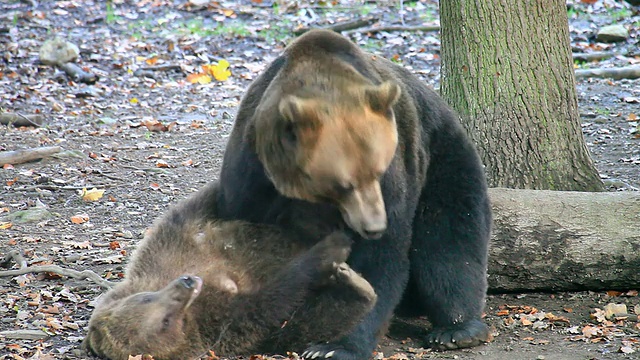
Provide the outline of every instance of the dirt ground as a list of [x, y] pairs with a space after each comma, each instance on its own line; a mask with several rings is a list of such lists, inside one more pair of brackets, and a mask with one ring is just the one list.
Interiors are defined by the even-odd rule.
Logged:
[[[44, 146], [61, 146], [61, 153], [43, 160], [0, 168], [0, 257], [17, 250], [30, 266], [50, 264], [80, 271], [88, 269], [111, 281], [119, 281], [132, 251], [148, 226], [170, 205], [217, 177], [226, 141], [243, 91], [269, 61], [279, 54], [298, 26], [321, 25], [373, 15], [384, 25], [438, 24], [437, 2], [425, 0], [398, 7], [398, 2], [304, 2], [297, 7], [277, 6], [268, 1], [211, 2], [207, 8], [190, 7], [186, 1], [113, 1], [108, 9], [102, 1], [10, 1], [0, 3], [0, 109], [24, 115], [42, 114], [46, 120], [43, 127], [17, 127], [0, 125], [0, 152]], [[635, 288], [616, 293], [604, 290], [596, 292], [505, 294], [488, 295], [485, 320], [494, 328], [494, 341], [477, 348], [439, 353], [421, 348], [421, 338], [430, 325], [423, 318], [396, 318], [374, 358], [413, 359], [640, 359], [640, 324], [634, 313], [640, 313], [640, 299]], [[47, 273], [31, 273], [0, 278], [0, 359], [91, 359], [79, 349], [95, 298], [103, 291], [95, 282]], [[640, 115], [640, 80], [580, 79], [577, 84], [583, 131], [597, 167], [610, 191], [637, 191], [640, 187], [640, 132], [636, 115]], [[640, 62], [638, 47], [640, 16], [638, 11], [619, 1], [568, 1], [573, 52], [612, 51], [617, 55], [602, 61], [576, 64], [583, 68], [626, 66]], [[351, 35], [364, 48], [400, 62], [429, 84], [439, 87], [439, 33], [402, 31]], [[74, 83], [56, 69], [38, 62], [38, 51], [45, 40], [55, 34], [79, 45], [81, 66], [100, 77], [95, 84]], [[231, 76], [226, 80], [191, 84], [188, 75], [201, 71], [201, 65], [214, 64], [222, 58], [230, 63]], [[631, 35], [627, 42], [604, 44], [593, 41], [597, 27], [614, 23], [626, 25]], [[606, 304], [625, 303], [631, 317], [606, 320], [603, 314]], [[82, 190], [105, 190], [92, 201], [83, 200]]]

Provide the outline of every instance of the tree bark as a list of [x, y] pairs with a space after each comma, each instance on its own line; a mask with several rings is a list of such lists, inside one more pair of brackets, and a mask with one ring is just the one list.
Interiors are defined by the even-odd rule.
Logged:
[[490, 186], [497, 187], [561, 190], [601, 191], [603, 186], [586, 147], [580, 127], [565, 0], [485, 1], [449, 0], [440, 2], [442, 52], [442, 94], [461, 115], [463, 123], [477, 146], [487, 170]]
[[600, 192], [596, 193], [534, 190], [518, 190], [498, 188], [489, 190], [494, 213], [494, 226], [489, 259], [489, 286], [491, 292], [595, 290], [624, 290], [640, 288], [640, 192]]

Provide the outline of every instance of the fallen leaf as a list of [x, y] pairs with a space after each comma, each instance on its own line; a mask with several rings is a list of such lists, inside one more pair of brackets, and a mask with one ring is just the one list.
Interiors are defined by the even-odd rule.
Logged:
[[211, 82], [212, 80], [210, 76], [204, 73], [192, 73], [187, 76], [186, 80], [191, 83], [193, 84], [197, 83], [202, 84], [207, 84]]
[[582, 330], [582, 334], [587, 338], [589, 338], [597, 336], [601, 333], [600, 329], [598, 327], [587, 325]]
[[629, 346], [622, 346], [619, 350], [619, 352], [626, 354], [630, 354], [635, 353], [635, 350]]
[[0, 222], [0, 230], [4, 230], [9, 229], [14, 225], [10, 222]]
[[95, 201], [100, 199], [103, 195], [105, 191], [106, 190], [99, 190], [95, 188], [94, 188], [90, 190], [85, 190], [87, 189], [83, 187], [81, 195], [83, 200], [86, 201]]
[[115, 250], [121, 247], [120, 246], [120, 245], [118, 241], [112, 241], [109, 243], [109, 247], [111, 250]]
[[212, 76], [219, 81], [224, 81], [228, 79], [231, 74], [229, 67], [230, 65], [228, 61], [222, 59], [215, 65], [203, 65], [202, 67], [204, 72]]
[[15, 184], [15, 182], [18, 180], [17, 176], [16, 178], [9, 180], [6, 181], [7, 186], [11, 186]]
[[89, 216], [85, 214], [78, 214], [80, 215], [75, 215], [71, 217], [71, 222], [75, 224], [81, 224], [86, 222], [89, 220]]

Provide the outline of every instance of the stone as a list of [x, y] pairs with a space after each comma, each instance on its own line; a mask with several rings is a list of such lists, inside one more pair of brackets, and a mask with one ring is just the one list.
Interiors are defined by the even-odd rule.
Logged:
[[596, 40], [602, 42], [616, 42], [625, 41], [629, 37], [629, 33], [627, 29], [622, 25], [611, 25], [607, 26], [601, 27], [596, 36]]
[[76, 60], [79, 55], [79, 49], [76, 45], [56, 36], [55, 38], [45, 41], [45, 42], [40, 49], [39, 53], [40, 61], [45, 64], [50, 65], [61, 65]]

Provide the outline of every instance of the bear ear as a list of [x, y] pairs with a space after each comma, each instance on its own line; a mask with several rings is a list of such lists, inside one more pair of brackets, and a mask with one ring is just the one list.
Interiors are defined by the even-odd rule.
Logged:
[[305, 104], [305, 100], [302, 99], [293, 95], [287, 95], [280, 101], [279, 106], [279, 111], [282, 116], [286, 119], [291, 122], [300, 121], [304, 115]]
[[366, 100], [373, 111], [384, 114], [396, 103], [400, 96], [401, 91], [399, 86], [394, 81], [387, 81], [379, 85], [367, 88], [365, 91]]

